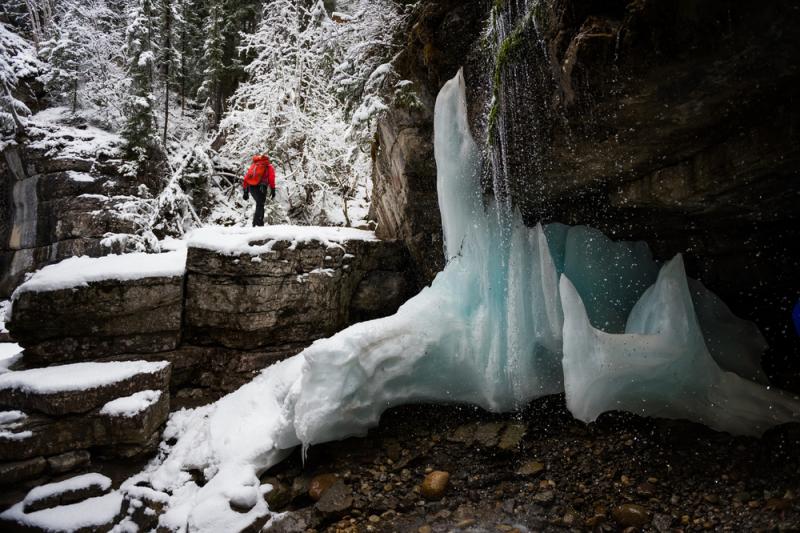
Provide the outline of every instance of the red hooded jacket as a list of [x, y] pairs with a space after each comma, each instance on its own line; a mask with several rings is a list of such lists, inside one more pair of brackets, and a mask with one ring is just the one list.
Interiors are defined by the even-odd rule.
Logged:
[[257, 186], [262, 183], [268, 183], [270, 188], [275, 189], [275, 171], [268, 157], [264, 155], [257, 155], [253, 157], [253, 162], [244, 177], [243, 182], [243, 189], [252, 186]]

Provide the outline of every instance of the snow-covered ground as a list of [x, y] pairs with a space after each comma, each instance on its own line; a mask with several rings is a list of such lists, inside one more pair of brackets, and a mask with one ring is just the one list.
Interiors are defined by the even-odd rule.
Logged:
[[249, 254], [254, 255], [270, 251], [276, 241], [290, 241], [293, 247], [302, 242], [316, 241], [331, 246], [350, 240], [377, 240], [374, 232], [343, 227], [315, 226], [275, 225], [270, 226], [251, 228], [208, 226], [193, 231], [186, 237], [187, 246], [215, 251], [227, 255]]
[[185, 272], [186, 254], [185, 249], [158, 254], [133, 253], [120, 255], [112, 255], [96, 258], [85, 256], [72, 257], [55, 264], [47, 266], [31, 275], [28, 280], [16, 289], [12, 299], [23, 293], [49, 291], [86, 285], [91, 282], [113, 279], [120, 280], [132, 280], [150, 277], [162, 277], [181, 276]]
[[[18, 343], [0, 343], [0, 374], [6, 372], [9, 366], [13, 365], [21, 357], [23, 349]], [[0, 301], [0, 333], [7, 333], [5, 326], [6, 318], [11, 308], [11, 302], [8, 300]]]
[[113, 384], [130, 378], [136, 375], [154, 373], [163, 370], [170, 363], [162, 361], [158, 362], [134, 361], [114, 361], [110, 362], [87, 362], [10, 372], [0, 375], [0, 390], [10, 389], [40, 393], [53, 393], [86, 390]]
[[129, 396], [115, 399], [108, 402], [101, 408], [100, 414], [110, 416], [131, 417], [135, 416], [157, 402], [161, 397], [161, 391], [149, 390], [143, 390], [135, 393]]
[[123, 140], [118, 134], [87, 124], [80, 127], [70, 126], [69, 122], [73, 118], [69, 108], [61, 106], [48, 108], [36, 113], [30, 118], [28, 126], [30, 135], [43, 137], [29, 145], [30, 149], [42, 150], [46, 155], [84, 159], [94, 159], [100, 154], [105, 154], [109, 156], [119, 156], [119, 147], [123, 145]]

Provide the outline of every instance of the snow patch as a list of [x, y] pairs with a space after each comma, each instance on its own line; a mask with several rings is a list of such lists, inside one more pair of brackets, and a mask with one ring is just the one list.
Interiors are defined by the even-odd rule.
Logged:
[[165, 361], [156, 362], [136, 361], [114, 361], [101, 363], [95, 362], [87, 362], [10, 372], [0, 375], [0, 390], [16, 389], [23, 392], [38, 393], [52, 393], [87, 390], [113, 384], [130, 378], [139, 374], [147, 374], [159, 372], [170, 364]]
[[103, 496], [88, 499], [78, 503], [69, 505], [64, 505], [31, 513], [24, 513], [24, 502], [18, 503], [1, 514], [0, 518], [16, 522], [22, 525], [47, 531], [58, 532], [73, 532], [78, 530], [95, 528], [112, 523], [120, 512], [123, 501], [123, 495], [116, 491]]
[[120, 255], [112, 255], [96, 258], [85, 256], [71, 257], [56, 264], [47, 266], [36, 272], [24, 283], [17, 288], [12, 296], [12, 300], [26, 292], [40, 292], [85, 286], [92, 282], [107, 280], [134, 280], [152, 277], [166, 277], [181, 276], [185, 273], [186, 250], [157, 254], [135, 253]]
[[63, 481], [41, 485], [30, 490], [25, 497], [23, 503], [32, 504], [36, 502], [50, 497], [68, 492], [72, 492], [87, 489], [93, 487], [97, 487], [104, 491], [111, 488], [111, 479], [106, 476], [96, 473], [89, 473], [70, 478]]
[[120, 398], [110, 401], [103, 406], [100, 411], [100, 415], [128, 417], [133, 417], [144, 411], [157, 402], [162, 395], [161, 391], [149, 390], [146, 390], [135, 393], [130, 396]]
[[187, 245], [191, 247], [214, 251], [222, 254], [233, 256], [245, 254], [258, 255], [271, 251], [275, 241], [290, 241], [292, 250], [297, 244], [315, 241], [322, 243], [328, 247], [337, 246], [346, 241], [357, 240], [374, 241], [378, 240], [374, 232], [342, 227], [276, 225], [272, 226], [249, 228], [209, 226], [192, 231], [187, 238]]

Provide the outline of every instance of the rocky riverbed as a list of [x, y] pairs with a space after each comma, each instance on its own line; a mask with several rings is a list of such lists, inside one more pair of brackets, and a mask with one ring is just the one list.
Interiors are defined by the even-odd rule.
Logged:
[[574, 420], [567, 412], [561, 395], [538, 400], [522, 412], [496, 416], [472, 407], [411, 406], [391, 410], [368, 436], [310, 448], [304, 465], [299, 451], [261, 478], [276, 487], [267, 496], [272, 509], [289, 511], [272, 517], [265, 531], [280, 532], [321, 531], [353, 532], [538, 531], [563, 530], [627, 531], [797, 531], [800, 527], [800, 426], [785, 426], [773, 430], [760, 439], [734, 437], [685, 422], [647, 419], [610, 412], [588, 426]]

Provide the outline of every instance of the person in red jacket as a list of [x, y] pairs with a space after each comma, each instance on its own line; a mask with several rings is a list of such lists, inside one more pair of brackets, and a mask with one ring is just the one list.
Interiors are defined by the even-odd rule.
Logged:
[[270, 198], [274, 199], [276, 187], [275, 182], [275, 170], [266, 154], [253, 156], [253, 161], [243, 179], [244, 199], [249, 201], [249, 196], [252, 195], [256, 203], [256, 208], [253, 221], [253, 226], [264, 226], [264, 207], [269, 187]]

